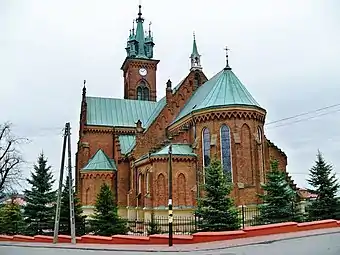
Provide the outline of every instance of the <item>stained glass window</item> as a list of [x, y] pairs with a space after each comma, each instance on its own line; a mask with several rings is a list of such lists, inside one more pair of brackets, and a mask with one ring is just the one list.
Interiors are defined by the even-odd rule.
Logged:
[[207, 167], [210, 163], [210, 133], [208, 128], [205, 128], [203, 131], [203, 163], [204, 167]]
[[231, 147], [230, 130], [228, 126], [226, 125], [222, 125], [220, 129], [220, 133], [221, 149], [221, 158], [223, 169], [225, 173], [231, 173], [232, 171], [231, 152]]

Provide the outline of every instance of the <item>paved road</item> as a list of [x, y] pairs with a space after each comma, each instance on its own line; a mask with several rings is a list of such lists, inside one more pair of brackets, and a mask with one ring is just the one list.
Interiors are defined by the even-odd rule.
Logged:
[[[217, 254], [224, 255], [261, 255], [265, 254], [286, 255], [340, 255], [340, 233], [329, 233], [329, 234], [305, 237], [298, 238], [287, 240], [275, 241], [261, 244], [249, 245], [239, 247], [219, 249], [212, 250], [185, 252], [152, 252], [151, 254], [199, 254], [213, 255]], [[76, 255], [116, 255], [120, 254], [123, 255], [134, 254], [143, 255], [150, 254], [149, 252], [107, 251], [87, 250], [48, 248], [18, 247], [0, 246], [0, 254], [3, 255]]]

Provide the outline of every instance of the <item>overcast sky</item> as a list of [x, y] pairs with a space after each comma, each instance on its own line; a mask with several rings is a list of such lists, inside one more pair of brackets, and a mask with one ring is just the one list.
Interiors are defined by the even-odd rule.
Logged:
[[[193, 30], [195, 32], [204, 71], [209, 78], [225, 66], [225, 53], [223, 49], [227, 44], [230, 49], [230, 64], [234, 72], [256, 99], [267, 111], [266, 123], [305, 112], [340, 103], [340, 52], [339, 48], [340, 2], [336, 0], [286, 0], [282, 1], [262, 0], [208, 0], [174, 0], [170, 1], [142, 0], [143, 14], [147, 25], [151, 20], [155, 43], [155, 58], [160, 59], [157, 77], [158, 100], [165, 94], [165, 83], [169, 78], [176, 84], [188, 74]], [[129, 30], [138, 11], [138, 0], [110, 1], [60, 0], [56, 1], [48, 0], [0, 0], [0, 122], [11, 121], [15, 126], [16, 135], [31, 138], [31, 143], [23, 147], [25, 159], [30, 163], [23, 169], [27, 177], [39, 153], [43, 150], [58, 178], [62, 143], [61, 128], [69, 121], [72, 127], [72, 155], [76, 152], [78, 133], [81, 93], [83, 80], [87, 79], [87, 95], [123, 98], [123, 79], [120, 67], [126, 55], [125, 48]], [[329, 113], [317, 118], [311, 118], [317, 113], [284, 122], [268, 125], [266, 136], [288, 154], [288, 171], [299, 186], [304, 188], [309, 168], [314, 164], [318, 148], [322, 151], [327, 161], [340, 173], [340, 133], [339, 128], [340, 106], [325, 110], [316, 114]], [[310, 118], [304, 121], [295, 122], [303, 118]]]

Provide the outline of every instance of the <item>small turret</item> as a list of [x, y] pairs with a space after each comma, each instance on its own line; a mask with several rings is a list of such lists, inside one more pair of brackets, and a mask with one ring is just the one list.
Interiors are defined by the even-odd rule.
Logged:
[[194, 70], [201, 70], [202, 68], [200, 60], [201, 55], [199, 55], [197, 48], [196, 40], [195, 36], [195, 32], [193, 35], [193, 46], [192, 53], [190, 57], [191, 61], [191, 71]]

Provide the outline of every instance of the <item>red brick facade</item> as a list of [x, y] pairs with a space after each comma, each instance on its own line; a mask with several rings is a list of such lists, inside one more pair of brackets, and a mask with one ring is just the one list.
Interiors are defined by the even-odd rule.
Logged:
[[[76, 183], [78, 194], [83, 205], [88, 206], [94, 205], [96, 196], [102, 182], [109, 183], [116, 196], [118, 206], [126, 210], [129, 217], [138, 217], [138, 215], [129, 215], [129, 208], [145, 210], [157, 210], [166, 209], [168, 202], [168, 156], [149, 156], [171, 143], [176, 144], [180, 143], [191, 145], [196, 156], [173, 156], [173, 203], [175, 210], [193, 209], [196, 205], [197, 197], [202, 195], [198, 188], [203, 180], [202, 133], [204, 128], [208, 128], [211, 136], [210, 149], [210, 157], [221, 159], [220, 127], [226, 124], [230, 129], [232, 177], [234, 187], [231, 195], [235, 200], [236, 205], [247, 205], [259, 203], [258, 194], [262, 192], [261, 183], [265, 182], [265, 173], [270, 167], [270, 159], [277, 159], [281, 170], [286, 172], [287, 156], [264, 136], [263, 129], [266, 111], [258, 107], [232, 107], [228, 106], [204, 110], [188, 115], [176, 122], [172, 123], [197, 89], [208, 80], [204, 73], [200, 70], [192, 69], [180, 84], [175, 89], [169, 81], [164, 83], [164, 88], [166, 92], [165, 105], [145, 131], [145, 123], [137, 123], [135, 128], [129, 127], [110, 127], [87, 125], [87, 111], [86, 92], [84, 88], [80, 118], [80, 128], [78, 146], [76, 157]], [[149, 90], [149, 101], [156, 101], [156, 75], [158, 60], [126, 59], [122, 67], [124, 78], [124, 99], [137, 99], [137, 88], [142, 80]], [[82, 171], [89, 160], [99, 149], [103, 150], [108, 157], [114, 160], [118, 170], [110, 173], [97, 171]], [[125, 134], [135, 135], [136, 143], [131, 152], [127, 155], [122, 154], [118, 136]], [[144, 68], [148, 71], [143, 77], [140, 73], [140, 68]]]
[[[169, 127], [169, 125], [174, 118], [194, 91], [193, 86], [194, 72], [190, 72], [176, 92], [167, 95], [167, 104], [149, 128], [142, 133], [135, 128], [109, 128], [81, 125], [82, 129], [77, 152], [77, 172], [78, 180], [77, 184], [82, 205], [93, 205], [100, 183], [104, 181], [111, 184], [112, 188], [117, 194], [118, 205], [123, 208], [127, 207], [158, 208], [167, 206], [168, 186], [168, 162], [167, 157], [146, 159], [137, 163], [133, 162], [144, 155], [161, 148], [166, 142], [195, 144], [194, 151], [198, 158], [182, 157], [174, 158], [173, 167], [174, 171], [173, 180], [173, 202], [175, 207], [192, 207], [196, 205], [197, 191], [197, 183], [202, 181], [202, 129], [208, 127], [216, 142], [211, 144], [211, 157], [221, 158], [220, 137], [220, 128], [222, 124], [228, 125], [231, 131], [232, 172], [234, 187], [232, 194], [237, 205], [259, 203], [256, 193], [261, 193], [260, 183], [264, 181], [264, 173], [261, 168], [268, 170], [270, 159], [278, 159], [280, 168], [285, 171], [287, 163], [287, 159], [284, 153], [265, 138], [263, 131], [258, 138], [258, 130], [263, 130], [265, 113], [251, 108], [242, 108], [222, 109], [203, 112]], [[98, 149], [102, 149], [108, 156], [113, 158], [117, 164], [117, 176], [97, 173], [85, 173], [81, 174], [81, 170]], [[136, 134], [136, 145], [130, 156], [126, 158], [121, 155], [119, 141], [116, 135], [130, 133]], [[199, 72], [203, 83], [206, 79], [203, 73]], [[193, 134], [196, 128], [196, 140]]]

